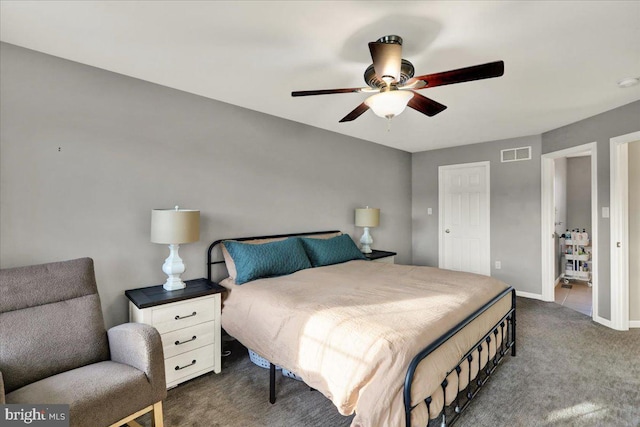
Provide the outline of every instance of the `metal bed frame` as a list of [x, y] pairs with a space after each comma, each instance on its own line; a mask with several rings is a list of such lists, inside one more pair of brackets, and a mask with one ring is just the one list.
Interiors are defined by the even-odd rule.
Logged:
[[[516, 292], [511, 286], [496, 296], [417, 354], [410, 363], [405, 377], [403, 394], [405, 411], [406, 427], [412, 427], [411, 420], [411, 413], [419, 404], [411, 405], [411, 390], [416, 369], [420, 363], [424, 359], [462, 329], [489, 309], [495, 303], [510, 293], [511, 297], [511, 308], [460, 360], [445, 376], [444, 380], [441, 384], [443, 395], [443, 407], [438, 415], [431, 419], [431, 396], [423, 400], [427, 407], [428, 419], [427, 427], [439, 422], [441, 427], [454, 424], [462, 413], [473, 400], [511, 348], [511, 356], [516, 357]], [[212, 265], [224, 264], [224, 260], [212, 261], [213, 249], [222, 242], [228, 240], [241, 241], [284, 238], [300, 236], [309, 236], [341, 232], [338, 230], [325, 231], [222, 239], [214, 241], [209, 247], [207, 253], [207, 280], [212, 281]], [[447, 388], [449, 384], [447, 379], [451, 373], [456, 372], [459, 378], [461, 371], [461, 366], [466, 363], [469, 377], [467, 385], [463, 390], [459, 389], [453, 404], [446, 405]], [[269, 401], [273, 404], [276, 400], [275, 378], [276, 374], [276, 366], [270, 362], [269, 375]], [[486, 343], [487, 351], [490, 351], [490, 344], [494, 340], [495, 354], [491, 361], [488, 355], [483, 371], [482, 364], [483, 343]], [[475, 361], [478, 365], [478, 371], [474, 379], [471, 375], [471, 366]], [[498, 334], [501, 334], [500, 348], [497, 348]], [[478, 352], [477, 362], [473, 355], [474, 351]]]
[[[442, 410], [434, 419], [441, 418], [441, 426], [453, 425], [460, 415], [468, 406], [505, 356], [510, 348], [512, 356], [516, 357], [516, 291], [510, 286], [466, 318], [416, 355], [409, 365], [405, 379], [403, 396], [405, 409], [406, 427], [411, 427], [411, 413], [418, 405], [411, 405], [411, 391], [414, 375], [419, 363], [454, 335], [478, 317], [507, 294], [511, 293], [511, 309], [489, 330], [460, 360], [455, 367], [446, 373], [445, 378], [441, 384], [444, 402]], [[459, 389], [454, 401], [455, 405], [446, 406], [446, 392], [449, 385], [447, 378], [455, 371], [459, 378], [461, 371], [461, 367], [464, 363], [468, 363], [468, 382], [466, 388], [462, 390]], [[482, 344], [486, 343], [488, 353], [491, 341], [495, 341], [495, 354], [493, 360], [489, 360], [488, 354], [485, 369], [482, 371]], [[471, 374], [471, 368], [474, 361], [473, 353], [477, 350], [478, 372], [474, 382]], [[428, 420], [428, 425], [432, 425], [430, 405], [433, 398], [427, 397], [424, 401], [427, 406]], [[497, 346], [499, 332], [502, 337], [499, 350]]]

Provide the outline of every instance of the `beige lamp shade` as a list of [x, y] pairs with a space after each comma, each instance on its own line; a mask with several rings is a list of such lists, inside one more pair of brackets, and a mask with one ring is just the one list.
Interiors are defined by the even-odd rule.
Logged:
[[355, 210], [355, 225], [361, 227], [375, 227], [379, 226], [380, 210], [379, 208], [359, 208]]
[[179, 209], [177, 206], [173, 209], [156, 209], [152, 210], [151, 226], [151, 242], [165, 244], [179, 244], [195, 242], [199, 240], [199, 229], [200, 211], [196, 210]]

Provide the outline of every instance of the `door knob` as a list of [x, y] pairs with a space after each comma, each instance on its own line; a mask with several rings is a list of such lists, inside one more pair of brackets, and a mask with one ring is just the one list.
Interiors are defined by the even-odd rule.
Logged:
[[450, 233], [450, 231], [451, 230], [447, 229], [446, 228], [445, 233]]

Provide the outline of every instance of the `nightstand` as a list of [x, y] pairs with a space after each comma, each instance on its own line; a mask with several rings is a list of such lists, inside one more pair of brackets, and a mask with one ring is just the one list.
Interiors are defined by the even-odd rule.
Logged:
[[205, 279], [185, 280], [186, 288], [167, 292], [161, 285], [124, 291], [130, 301], [129, 306], [130, 321], [149, 324], [155, 327], [161, 335], [163, 346], [167, 388], [171, 388], [183, 382], [208, 372], [221, 373], [221, 327], [220, 323], [221, 305], [221, 294], [224, 288]]
[[368, 254], [363, 254], [366, 258], [372, 261], [377, 262], [387, 263], [394, 264], [395, 260], [395, 255], [398, 254], [394, 252], [384, 251], [372, 249], [372, 252]]

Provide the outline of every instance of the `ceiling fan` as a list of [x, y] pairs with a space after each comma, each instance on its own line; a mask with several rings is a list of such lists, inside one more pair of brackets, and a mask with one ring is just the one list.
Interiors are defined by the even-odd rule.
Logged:
[[402, 37], [395, 35], [390, 35], [379, 38], [376, 42], [369, 42], [369, 48], [373, 62], [365, 71], [364, 76], [367, 87], [300, 91], [291, 92], [293, 97], [342, 93], [369, 93], [373, 94], [343, 118], [339, 122], [352, 121], [371, 108], [376, 115], [390, 120], [395, 116], [401, 113], [407, 106], [428, 116], [433, 116], [443, 111], [446, 106], [415, 92], [417, 90], [439, 86], [502, 76], [504, 72], [504, 61], [499, 61], [442, 72], [414, 77], [414, 66], [408, 61], [401, 58], [402, 50]]

